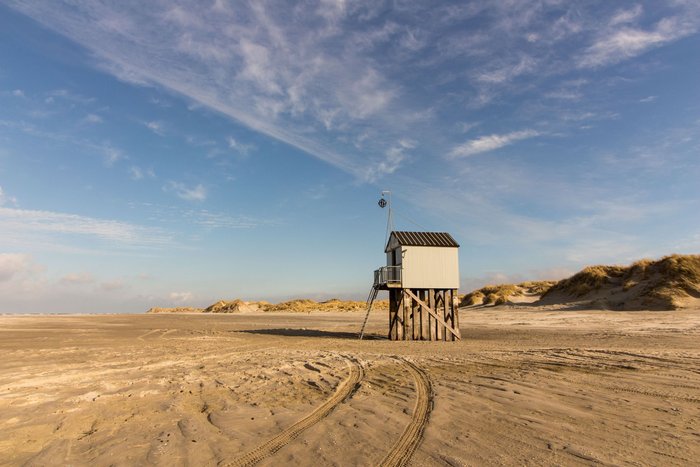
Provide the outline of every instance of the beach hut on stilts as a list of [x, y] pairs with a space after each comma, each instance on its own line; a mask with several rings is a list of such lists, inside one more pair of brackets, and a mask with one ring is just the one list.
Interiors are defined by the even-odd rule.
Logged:
[[[362, 339], [372, 305], [379, 292], [385, 290], [389, 292], [389, 326], [388, 339], [393, 340], [406, 340], [455, 341], [461, 339], [456, 301], [459, 284], [459, 270], [458, 253], [459, 245], [449, 233], [443, 232], [394, 231], [390, 211], [387, 224], [388, 238], [385, 247], [386, 265], [374, 271], [374, 281], [367, 300], [367, 312], [359, 335]], [[391, 203], [384, 198], [388, 192], [383, 192], [379, 205], [385, 207]]]

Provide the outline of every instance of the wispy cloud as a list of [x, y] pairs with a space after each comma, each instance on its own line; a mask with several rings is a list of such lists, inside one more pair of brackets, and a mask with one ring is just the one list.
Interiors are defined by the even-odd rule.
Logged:
[[[391, 123], [386, 113], [390, 106], [403, 105], [399, 100], [400, 90], [376, 65], [375, 61], [354, 52], [350, 48], [331, 53], [338, 36], [342, 32], [340, 18], [353, 12], [343, 7], [332, 15], [306, 16], [300, 25], [285, 20], [296, 13], [292, 9], [266, 6], [262, 3], [242, 4], [236, 9], [203, 6], [193, 3], [165, 7], [155, 3], [116, 9], [108, 3], [83, 3], [79, 1], [68, 8], [52, 3], [17, 3], [13, 6], [88, 48], [100, 59], [100, 67], [127, 81], [144, 84], [155, 84], [184, 95], [201, 105], [221, 112], [255, 130], [291, 145], [355, 175], [364, 175], [363, 162], [337, 146], [338, 137], [357, 132], [351, 123], [357, 121], [371, 122], [384, 128], [382, 133], [392, 140], [403, 137], [400, 125]], [[418, 30], [407, 36], [406, 44], [416, 51], [422, 35]], [[385, 140], [373, 140], [374, 151], [385, 152], [392, 144]], [[152, 131], [162, 133], [160, 122], [145, 122]], [[328, 26], [325, 30], [316, 24], [319, 20]], [[163, 43], [174, 44], [174, 47], [162, 48]], [[329, 125], [327, 116], [332, 114], [333, 122]], [[206, 76], [227, 78], [202, 79]]]
[[163, 188], [167, 192], [173, 192], [180, 198], [187, 201], [194, 201], [201, 202], [207, 199], [207, 190], [201, 183], [194, 186], [188, 186], [180, 182], [169, 181]]
[[637, 8], [630, 12], [622, 12], [613, 17], [609, 24], [609, 29], [603, 32], [592, 45], [587, 48], [579, 59], [577, 64], [581, 68], [594, 68], [616, 63], [639, 55], [648, 50], [668, 43], [697, 32], [698, 26], [696, 19], [674, 16], [661, 19], [649, 29], [644, 29], [640, 27], [626, 26], [620, 27], [621, 23], [630, 23], [640, 15], [641, 9]]
[[[421, 142], [420, 146], [458, 157], [477, 153], [502, 141], [475, 141], [458, 146], [457, 135], [435, 128], [454, 128], [453, 123], [440, 118], [462, 117], [465, 108], [478, 111], [512, 96], [520, 100], [526, 91], [556, 101], [577, 102], [584, 97], [581, 90], [556, 83], [573, 72], [585, 74], [691, 35], [700, 26], [700, 16], [693, 2], [670, 1], [654, 11], [637, 6], [621, 10], [616, 3], [604, 2], [581, 6], [565, 2], [510, 2], [432, 3], [311, 2], [301, 7], [292, 4], [242, 3], [233, 8], [220, 1], [204, 5], [195, 1], [115, 4], [104, 1], [10, 1], [9, 5], [88, 49], [96, 59], [96, 66], [129, 83], [155, 86], [188, 98], [194, 111], [201, 108], [217, 111], [258, 132], [295, 147], [362, 180], [369, 180], [367, 167], [374, 166], [379, 177], [394, 176], [402, 171], [405, 152], [397, 153], [396, 141], [411, 139]], [[156, 134], [163, 133], [162, 121], [144, 122]], [[230, 148], [243, 154], [250, 150], [234, 139]], [[429, 164], [430, 155], [415, 150], [415, 160]], [[430, 115], [439, 125], [425, 125], [420, 115]], [[579, 124], [567, 119], [568, 129], [578, 129]], [[554, 119], [542, 111], [542, 119]]]
[[25, 96], [24, 92], [20, 89], [16, 89], [12, 91], [12, 95], [16, 97], [20, 97], [21, 98], [25, 97]]
[[119, 279], [115, 279], [109, 281], [101, 282], [99, 285], [99, 289], [104, 292], [112, 292], [121, 290], [127, 287], [127, 284], [123, 280]]
[[448, 154], [449, 157], [454, 158], [465, 157], [495, 150], [512, 144], [518, 141], [535, 137], [542, 133], [529, 129], [505, 134], [494, 134], [473, 139], [454, 147]]
[[10, 253], [0, 253], [0, 282], [8, 282], [14, 277], [23, 273], [31, 269], [32, 262], [30, 257], [26, 254]]
[[165, 133], [165, 127], [163, 122], [157, 121], [148, 121], [142, 123], [150, 130], [154, 133], [162, 137]]
[[233, 150], [244, 156], [248, 156], [253, 149], [254, 149], [254, 145], [250, 144], [244, 144], [232, 137], [230, 135], [226, 140], [228, 147]]
[[146, 177], [151, 178], [155, 178], [155, 173], [153, 169], [144, 169], [138, 166], [131, 166], [128, 171], [131, 179], [136, 181], [144, 179]]
[[0, 120], [0, 128], [4, 127], [24, 133], [33, 136], [50, 140], [72, 144], [94, 155], [101, 157], [104, 165], [109, 168], [113, 167], [118, 161], [129, 158], [124, 151], [113, 145], [110, 141], [96, 142], [91, 140], [75, 137], [65, 132], [61, 133], [58, 132], [45, 130], [33, 124], [21, 121]]
[[52, 103], [58, 100], [63, 100], [68, 102], [74, 105], [85, 105], [93, 103], [97, 100], [91, 97], [87, 97], [77, 93], [71, 91], [66, 89], [57, 89], [47, 93], [45, 101], [47, 103]]
[[191, 302], [194, 298], [194, 293], [187, 291], [182, 292], [171, 292], [168, 297], [170, 301], [177, 303], [184, 303]]
[[139, 203], [131, 205], [131, 207], [140, 211], [148, 213], [148, 217], [160, 223], [167, 224], [180, 223], [182, 219], [186, 219], [188, 225], [196, 225], [208, 230], [215, 229], [246, 229], [262, 227], [273, 227], [279, 225], [280, 221], [274, 218], [264, 218], [240, 213], [216, 211], [205, 209], [194, 209], [173, 205], [164, 205], [148, 203]]
[[15, 205], [17, 204], [17, 200], [15, 197], [7, 195], [4, 191], [2, 187], [0, 185], [0, 206], [7, 205]]
[[90, 273], [86, 273], [70, 273], [63, 276], [59, 279], [59, 283], [65, 285], [81, 285], [90, 284], [95, 281], [94, 277]]
[[103, 118], [97, 114], [93, 114], [91, 113], [86, 116], [83, 120], [84, 123], [93, 124], [98, 124], [103, 122]]
[[643, 6], [638, 4], [629, 9], [622, 9], [617, 11], [612, 17], [608, 23], [612, 26], [616, 26], [622, 24], [626, 24], [634, 21], [640, 18], [643, 12]]
[[104, 143], [96, 147], [102, 152], [104, 159], [104, 164], [108, 167], [112, 167], [118, 161], [125, 158], [124, 153], [119, 149], [113, 146], [109, 143]]
[[197, 211], [187, 211], [182, 214], [185, 218], [192, 219], [193, 223], [208, 229], [244, 229], [253, 228], [265, 225], [275, 225], [275, 221], [240, 215], [236, 216], [229, 214], [218, 212], [213, 212], [206, 210], [201, 210]]
[[467, 133], [473, 129], [479, 126], [481, 124], [478, 122], [461, 122], [456, 125], [461, 133]]
[[531, 57], [527, 56], [523, 56], [518, 58], [516, 62], [502, 65], [498, 65], [494, 68], [487, 70], [481, 70], [474, 74], [477, 81], [486, 83], [501, 84], [512, 80], [520, 75], [534, 71], [536, 68], [536, 61]]
[[385, 156], [381, 161], [369, 167], [365, 179], [369, 181], [374, 181], [385, 175], [394, 173], [406, 159], [406, 152], [416, 147], [416, 142], [409, 139], [403, 139], [398, 141], [386, 151]]
[[61, 235], [76, 235], [94, 238], [123, 246], [157, 246], [171, 244], [171, 237], [156, 229], [114, 220], [108, 220], [58, 212], [0, 207], [0, 218], [3, 228], [0, 232], [0, 240], [15, 241], [24, 237], [38, 234]]

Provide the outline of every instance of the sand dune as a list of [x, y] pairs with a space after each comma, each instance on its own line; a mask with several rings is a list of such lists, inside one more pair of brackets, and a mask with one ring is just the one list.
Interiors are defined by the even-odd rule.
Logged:
[[640, 260], [629, 266], [591, 266], [568, 278], [560, 281], [532, 281], [519, 284], [508, 284], [490, 285], [466, 294], [461, 301], [461, 306], [480, 307], [507, 304], [526, 304], [548, 308], [557, 305], [562, 309], [574, 307], [592, 309], [631, 310], [670, 310], [688, 308], [700, 308], [700, 255], [671, 255], [658, 260]]
[[[176, 307], [172, 308], [154, 307], [148, 310], [147, 313], [240, 313], [263, 312], [289, 312], [300, 313], [321, 312], [356, 311], [366, 310], [366, 303], [359, 301], [346, 301], [335, 299], [319, 302], [308, 299], [297, 299], [274, 304], [264, 301], [244, 301], [239, 299], [229, 301], [221, 300], [205, 308], [185, 307]], [[388, 300], [376, 300], [372, 309], [383, 310], [388, 310]]]
[[557, 283], [556, 281], [530, 281], [517, 284], [509, 284], [489, 285], [464, 295], [460, 301], [460, 306], [499, 305], [507, 303], [529, 303], [537, 301], [547, 290]]
[[499, 307], [461, 310], [462, 342], [394, 342], [386, 340], [387, 312], [375, 312], [370, 319], [368, 340], [358, 341], [356, 335], [363, 313], [349, 313], [147, 314], [141, 315], [0, 317], [0, 465], [243, 465], [252, 460], [261, 465], [450, 465], [585, 465], [596, 464], [693, 465], [700, 456], [700, 313], [693, 311], [655, 312], [556, 311]]
[[650, 260], [641, 260], [627, 267], [619, 266], [594, 266], [586, 268], [574, 276], [559, 282], [544, 293], [539, 303], [544, 305], [551, 304], [579, 302], [597, 308], [623, 310], [668, 310], [700, 307], [700, 255], [671, 255], [656, 261]]

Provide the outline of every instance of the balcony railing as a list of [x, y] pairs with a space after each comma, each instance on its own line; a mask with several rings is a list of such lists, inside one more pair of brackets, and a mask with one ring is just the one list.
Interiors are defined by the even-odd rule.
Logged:
[[391, 285], [396, 286], [401, 286], [401, 273], [402, 271], [401, 266], [386, 266], [378, 269], [374, 271], [374, 286], [387, 286]]

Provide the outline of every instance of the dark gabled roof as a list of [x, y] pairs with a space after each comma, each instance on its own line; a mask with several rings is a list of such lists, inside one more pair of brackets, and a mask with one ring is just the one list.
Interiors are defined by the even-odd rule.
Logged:
[[[459, 245], [448, 232], [420, 232], [394, 231], [390, 234], [396, 238], [400, 245], [405, 246], [421, 246], [444, 247], [459, 247]], [[391, 241], [391, 235], [389, 241]]]

